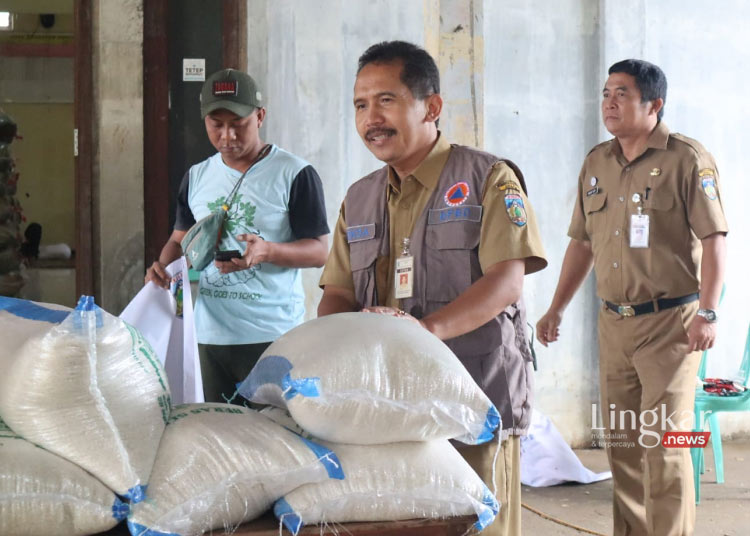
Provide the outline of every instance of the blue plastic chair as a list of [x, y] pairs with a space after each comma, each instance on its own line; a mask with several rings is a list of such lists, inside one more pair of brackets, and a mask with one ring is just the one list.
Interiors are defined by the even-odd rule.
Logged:
[[[703, 431], [707, 422], [708, 422], [716, 472], [717, 483], [724, 483], [723, 454], [718, 416], [718, 412], [727, 412], [750, 411], [750, 388], [737, 396], [720, 396], [708, 393], [700, 389], [696, 394], [694, 410], [695, 420], [695, 426], [694, 431]], [[691, 453], [693, 464], [696, 504], [700, 503], [700, 476], [705, 470], [703, 448], [692, 448]], [[749, 326], [742, 360], [738, 376], [743, 385], [747, 387], [750, 376], [750, 328]], [[705, 379], [706, 363], [708, 351], [704, 351], [698, 373], [699, 379]]]

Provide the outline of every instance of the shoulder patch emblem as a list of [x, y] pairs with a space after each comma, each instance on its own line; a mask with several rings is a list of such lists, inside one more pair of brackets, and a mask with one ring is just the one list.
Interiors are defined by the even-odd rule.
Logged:
[[520, 227], [524, 226], [527, 221], [527, 217], [522, 197], [516, 191], [508, 189], [505, 194], [504, 199], [506, 211], [511, 222]]
[[468, 183], [464, 181], [460, 181], [450, 186], [444, 195], [444, 200], [447, 206], [458, 206], [464, 203], [468, 198], [470, 191]]
[[699, 177], [710, 176], [708, 175], [713, 176], [715, 173], [713, 169], [709, 168], [705, 168], [699, 171]]
[[716, 187], [715, 179], [713, 175], [705, 175], [701, 177], [702, 187], [705, 194], [709, 200], [716, 200], [718, 196], [717, 192]]

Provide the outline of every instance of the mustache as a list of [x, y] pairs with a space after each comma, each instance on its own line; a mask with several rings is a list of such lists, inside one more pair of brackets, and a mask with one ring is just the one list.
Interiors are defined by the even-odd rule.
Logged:
[[369, 139], [370, 138], [381, 135], [392, 135], [396, 134], [396, 129], [380, 128], [373, 128], [366, 131], [365, 138]]

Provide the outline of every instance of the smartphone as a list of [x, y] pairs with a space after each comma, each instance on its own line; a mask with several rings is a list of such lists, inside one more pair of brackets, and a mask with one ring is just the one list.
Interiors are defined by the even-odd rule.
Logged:
[[234, 258], [241, 258], [241, 253], [237, 250], [220, 250], [215, 253], [215, 260], [224, 262], [229, 261]]

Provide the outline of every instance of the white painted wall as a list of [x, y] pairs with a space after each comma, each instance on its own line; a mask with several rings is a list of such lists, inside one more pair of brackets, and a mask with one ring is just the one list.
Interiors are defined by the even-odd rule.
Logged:
[[[525, 173], [550, 264], [547, 269], [526, 279], [525, 290], [530, 322], [534, 323], [548, 306], [559, 276], [578, 173], [585, 155], [593, 145], [610, 137], [601, 124], [598, 101], [608, 65], [627, 57], [641, 57], [662, 66], [670, 82], [665, 119], [671, 129], [698, 139], [715, 154], [721, 174], [724, 202], [731, 229], [729, 238], [728, 293], [723, 306], [717, 349], [711, 353], [710, 374], [727, 376], [738, 366], [747, 328], [748, 283], [743, 273], [748, 263], [748, 184], [741, 175], [750, 165], [748, 151], [741, 150], [750, 109], [744, 97], [748, 83], [750, 4], [740, 0], [713, 2], [706, 0], [558, 0], [426, 0], [422, 2], [393, 0], [353, 1], [340, 0], [249, 0], [249, 71], [266, 89], [268, 113], [263, 136], [314, 163], [324, 182], [330, 224], [333, 228], [346, 187], [381, 164], [365, 149], [355, 132], [351, 102], [357, 57], [372, 43], [397, 38], [423, 45], [437, 58], [448, 103], [440, 126], [454, 141], [483, 143], [485, 149], [515, 161]], [[537, 376], [537, 407], [552, 418], [565, 438], [574, 445], [584, 445], [591, 441], [591, 403], [598, 400], [596, 321], [597, 301], [590, 278], [567, 310], [560, 341], [548, 349], [536, 345], [540, 366]], [[305, 270], [308, 316], [313, 316], [319, 298], [317, 270]], [[750, 419], [743, 414], [722, 421], [725, 434], [750, 433]], [[478, 129], [465, 119], [476, 111]]]

